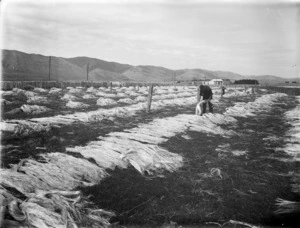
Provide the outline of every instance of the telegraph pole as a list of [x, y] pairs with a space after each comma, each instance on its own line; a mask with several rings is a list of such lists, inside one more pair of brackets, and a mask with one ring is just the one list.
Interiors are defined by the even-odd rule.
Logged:
[[89, 67], [89, 62], [87, 65], [87, 82], [89, 79], [88, 80]]
[[49, 58], [49, 80], [50, 82], [51, 69], [51, 55]]

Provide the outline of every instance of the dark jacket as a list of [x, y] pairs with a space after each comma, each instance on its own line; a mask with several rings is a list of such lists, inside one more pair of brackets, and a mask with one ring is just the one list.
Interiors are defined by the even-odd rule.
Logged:
[[200, 88], [200, 97], [203, 96], [203, 100], [212, 99], [213, 94], [211, 88], [209, 86], [205, 85], [201, 85]]

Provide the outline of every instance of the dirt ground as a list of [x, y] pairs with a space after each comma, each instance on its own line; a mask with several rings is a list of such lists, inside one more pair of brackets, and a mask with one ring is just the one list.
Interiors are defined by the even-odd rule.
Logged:
[[[297, 200], [298, 196], [290, 192], [290, 178], [287, 173], [298, 169], [300, 164], [282, 162], [275, 158], [288, 157], [281, 151], [275, 151], [275, 147], [282, 146], [282, 137], [289, 126], [284, 120], [283, 113], [288, 109], [294, 107], [295, 103], [291, 98], [285, 98], [282, 104], [276, 105], [271, 112], [262, 114], [256, 117], [239, 118], [238, 126], [228, 126], [238, 133], [235, 137], [227, 138], [195, 132], [187, 132], [193, 140], [188, 140], [179, 135], [172, 138], [166, 143], [161, 146], [172, 152], [181, 154], [185, 159], [185, 164], [179, 171], [172, 173], [163, 173], [155, 177], [148, 176], [144, 177], [132, 168], [124, 170], [117, 169], [110, 172], [110, 177], [104, 180], [100, 185], [89, 188], [83, 190], [86, 195], [91, 195], [91, 199], [96, 205], [117, 212], [117, 217], [111, 222], [117, 222], [124, 225], [141, 225], [158, 226], [164, 224], [179, 224], [184, 226], [212, 224], [218, 223], [222, 224], [230, 220], [235, 220], [255, 224], [274, 226], [282, 226], [299, 227], [299, 221], [296, 215], [275, 216], [275, 199], [279, 197], [290, 200]], [[217, 146], [221, 144], [229, 144], [233, 150], [247, 150], [246, 155], [236, 156], [229, 153], [221, 153], [216, 151]], [[268, 136], [278, 137], [278, 140], [266, 143], [263, 139]], [[210, 171], [214, 168], [220, 169], [220, 175], [210, 175]]]
[[[142, 226], [155, 227], [165, 224], [176, 226], [177, 224], [186, 227], [203, 226], [216, 227], [230, 220], [234, 220], [258, 225], [273, 226], [299, 227], [300, 223], [296, 215], [275, 216], [275, 199], [279, 197], [288, 200], [299, 200], [299, 197], [290, 191], [290, 178], [287, 173], [299, 169], [299, 163], [282, 162], [278, 158], [288, 157], [283, 152], [274, 149], [283, 145], [283, 134], [290, 126], [285, 122], [283, 113], [297, 105], [292, 97], [282, 98], [282, 103], [274, 106], [271, 112], [261, 114], [255, 117], [238, 118], [238, 124], [230, 126], [221, 126], [225, 129], [234, 130], [238, 134], [229, 138], [198, 132], [189, 132], [173, 137], [161, 146], [171, 152], [181, 154], [184, 158], [184, 166], [175, 173], [161, 172], [153, 176], [143, 176], [133, 168], [109, 170], [110, 177], [103, 180], [99, 185], [82, 189], [84, 195], [89, 197], [97, 207], [116, 212], [117, 216], [110, 222], [129, 227], [138, 227]], [[79, 124], [54, 130], [44, 135], [35, 135], [25, 138], [2, 138], [2, 166], [7, 168], [11, 164], [19, 162], [21, 158], [34, 157], [41, 153], [57, 151], [64, 152], [67, 146], [83, 145], [99, 136], [112, 131], [120, 131], [127, 128], [131, 128], [142, 122], [149, 122], [156, 118], [176, 115], [180, 113], [194, 114], [194, 107], [182, 107], [180, 108], [168, 108], [150, 113], [151, 114], [142, 113], [127, 119], [116, 119], [116, 121], [105, 120], [95, 124]], [[226, 107], [233, 105], [235, 101], [252, 101], [252, 97], [233, 99], [224, 99], [220, 105], [215, 107], [215, 112], [223, 113]], [[229, 145], [231, 150], [246, 151], [244, 155], [236, 156], [229, 152], [223, 152], [217, 149], [219, 145]], [[273, 135], [277, 140], [266, 142], [263, 138]]]

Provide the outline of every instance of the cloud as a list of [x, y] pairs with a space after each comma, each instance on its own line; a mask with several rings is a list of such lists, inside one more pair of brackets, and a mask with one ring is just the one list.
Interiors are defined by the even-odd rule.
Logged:
[[297, 38], [297, 13], [300, 6], [291, 3], [287, 5], [277, 4], [250, 4], [246, 5], [230, 3], [224, 4], [217, 3], [211, 4], [206, 1], [186, 1], [183, 5], [182, 1], [148, 1], [141, 3], [137, 1], [69, 1], [54, 1], [10, 0], [4, 1], [5, 5], [2, 9], [2, 47], [28, 52], [34, 52], [47, 55], [54, 55], [70, 57], [85, 55], [113, 61], [117, 61], [137, 65], [142, 64], [146, 65], [155, 64], [175, 69], [182, 68], [199, 68], [227, 70], [250, 74], [251, 70], [256, 74], [267, 71], [275, 75], [277, 66], [281, 67], [297, 60], [297, 53], [299, 48]]

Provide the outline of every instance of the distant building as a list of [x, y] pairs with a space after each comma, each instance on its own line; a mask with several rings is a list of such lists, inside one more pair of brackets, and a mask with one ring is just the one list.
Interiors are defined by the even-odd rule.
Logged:
[[221, 79], [213, 79], [209, 81], [203, 81], [203, 84], [208, 85], [214, 85], [218, 86], [219, 85], [223, 85], [223, 80]]

